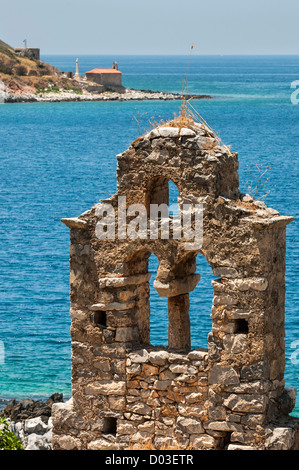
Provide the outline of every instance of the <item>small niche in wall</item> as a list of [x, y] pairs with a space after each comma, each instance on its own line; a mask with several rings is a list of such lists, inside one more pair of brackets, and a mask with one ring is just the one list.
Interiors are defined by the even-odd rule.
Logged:
[[235, 320], [235, 328], [234, 333], [237, 334], [248, 334], [248, 321], [244, 319], [239, 319]]
[[98, 327], [103, 328], [107, 327], [107, 316], [105, 311], [97, 311], [93, 313], [92, 320], [93, 325]]
[[105, 417], [104, 420], [103, 430], [102, 432], [103, 434], [107, 434], [116, 435], [117, 427], [117, 419], [112, 417]]

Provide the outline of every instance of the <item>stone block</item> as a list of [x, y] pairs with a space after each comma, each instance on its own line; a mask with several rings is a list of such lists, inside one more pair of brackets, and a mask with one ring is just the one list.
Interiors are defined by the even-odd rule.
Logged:
[[245, 432], [232, 432], [230, 439], [231, 442], [237, 442], [240, 444], [246, 444], [244, 445], [250, 444], [254, 444], [255, 440], [255, 435], [253, 431], [247, 431]]
[[286, 427], [277, 427], [273, 429], [268, 429], [268, 436], [265, 442], [265, 448], [268, 450], [291, 450], [295, 437], [294, 430], [290, 428]]
[[224, 347], [225, 349], [233, 354], [238, 354], [245, 350], [246, 349], [248, 336], [245, 334], [237, 334], [233, 335], [226, 335], [223, 337], [223, 341]]
[[123, 277], [109, 277], [101, 278], [98, 280], [100, 288], [105, 287], [122, 287], [130, 285], [134, 285], [134, 286], [148, 282], [151, 276], [150, 272], [145, 274], [142, 274], [138, 275]]
[[137, 425], [124, 420], [118, 420], [117, 427], [117, 434], [132, 434], [136, 432], [137, 432]]
[[111, 363], [110, 359], [104, 358], [103, 358], [100, 360], [97, 359], [97, 360], [93, 362], [93, 365], [95, 368], [104, 372], [109, 372], [111, 369]]
[[142, 402], [139, 402], [135, 404], [130, 406], [130, 409], [128, 406], [128, 410], [133, 413], [135, 414], [144, 415], [151, 415], [152, 409], [151, 407]]
[[109, 396], [108, 400], [109, 406], [111, 410], [120, 411], [121, 411], [125, 410], [126, 402], [124, 397], [113, 396]]
[[125, 393], [126, 387], [126, 383], [123, 381], [106, 381], [108, 382], [103, 381], [101, 382], [97, 382], [91, 383], [85, 386], [85, 391], [86, 395], [91, 395], [95, 396], [102, 395], [124, 395]]
[[54, 450], [58, 448], [60, 450], [81, 450], [82, 446], [82, 442], [77, 438], [75, 438], [71, 436], [66, 435], [64, 436], [54, 436], [52, 442], [53, 448]]
[[158, 129], [159, 135], [164, 138], [173, 138], [178, 137], [180, 132], [179, 128], [171, 127], [161, 127], [159, 128]]
[[201, 421], [198, 419], [191, 418], [179, 417], [177, 420], [177, 427], [183, 432], [187, 434], [202, 434], [204, 431]]
[[263, 395], [262, 396], [246, 395], [239, 395], [231, 394], [224, 402], [224, 406], [225, 406], [235, 412], [250, 413], [265, 413], [268, 401], [267, 397]]
[[154, 431], [155, 426], [155, 422], [153, 421], [147, 421], [143, 423], [138, 425], [138, 430], [142, 432], [153, 433]]
[[152, 364], [163, 365], [167, 364], [169, 356], [169, 354], [167, 351], [161, 350], [163, 351], [151, 351], [148, 358], [149, 360]]
[[237, 289], [241, 291], [254, 290], [262, 292], [266, 290], [268, 286], [268, 280], [265, 278], [248, 278], [246, 279], [238, 279], [234, 280], [234, 284], [236, 288]]
[[230, 267], [220, 266], [221, 267], [217, 267], [213, 268], [213, 272], [214, 276], [218, 276], [222, 278], [231, 278], [233, 279], [238, 277], [238, 271], [234, 268]]
[[292, 412], [295, 406], [296, 400], [297, 390], [293, 388], [285, 388], [283, 392], [280, 397], [276, 400], [283, 415], [287, 415]]
[[145, 377], [158, 375], [159, 373], [159, 367], [151, 365], [152, 364], [145, 364], [145, 362], [142, 366], [142, 373], [143, 373]]
[[213, 305], [216, 306], [224, 305], [227, 306], [232, 306], [237, 304], [238, 302], [238, 300], [229, 295], [215, 295], [213, 301]]
[[236, 385], [240, 382], [238, 374], [234, 368], [227, 366], [216, 365], [211, 369], [209, 379], [209, 384], [230, 385]]
[[196, 137], [196, 132], [195, 132], [192, 130], [188, 128], [181, 128], [180, 131], [180, 137]]
[[163, 371], [159, 374], [159, 380], [163, 380], [161, 381], [168, 380], [172, 380], [176, 378], [176, 374], [172, 372], [168, 369], [167, 369]]
[[117, 329], [116, 327], [115, 340], [117, 342], [124, 342], [137, 341], [138, 337], [138, 333], [137, 328], [131, 327], [118, 327]]
[[192, 392], [194, 393], [185, 394], [185, 399], [186, 403], [191, 404], [193, 404], [201, 402], [203, 398], [203, 393]]
[[142, 363], [147, 362], [149, 355], [148, 351], [144, 349], [142, 350], [134, 351], [134, 352], [129, 354], [128, 357], [132, 363]]
[[205, 434], [206, 435], [191, 435], [190, 438], [190, 444], [192, 448], [197, 449], [212, 449], [216, 448], [216, 446], [217, 442], [215, 438], [209, 435]]
[[221, 406], [215, 406], [210, 408], [209, 411], [209, 420], [214, 421], [222, 421], [226, 419], [227, 417], [227, 410], [225, 407]]
[[181, 279], [177, 280], [173, 280], [167, 283], [163, 283], [158, 280], [154, 280], [154, 287], [158, 293], [162, 297], [172, 297], [191, 292], [194, 290], [200, 279], [200, 274], [193, 274]]
[[132, 375], [139, 375], [141, 371], [141, 365], [137, 363], [133, 363], [131, 366], [127, 366], [126, 371], [127, 374]]
[[244, 451], [255, 450], [255, 448], [251, 446], [248, 446], [236, 444], [229, 444], [227, 450], [234, 450], [238, 451], [242, 450]]
[[266, 358], [262, 360], [250, 365], [246, 365], [241, 368], [240, 375], [241, 379], [247, 381], [252, 381], [261, 379], [265, 379], [265, 380], [269, 379], [270, 373], [270, 369], [268, 360]]
[[173, 381], [167, 380], [156, 380], [154, 383], [154, 389], [159, 390], [166, 390], [171, 386], [172, 382]]
[[192, 361], [199, 361], [206, 360], [208, 357], [208, 351], [203, 349], [196, 349], [188, 353], [188, 359], [190, 359]]
[[188, 365], [176, 364], [171, 364], [169, 367], [170, 371], [176, 374], [187, 374], [188, 372], [189, 367]]
[[177, 364], [190, 363], [188, 356], [184, 355], [185, 354], [180, 354], [171, 352], [169, 355], [168, 359], [169, 363], [174, 364], [174, 363]]
[[86, 230], [88, 225], [86, 221], [75, 217], [76, 218], [62, 218], [61, 221], [63, 223], [67, 226], [72, 229]]
[[24, 425], [24, 427], [25, 433], [29, 434], [33, 433], [38, 434], [43, 434], [48, 430], [48, 426], [42, 421], [41, 417], [35, 417], [37, 418], [26, 419]]
[[73, 398], [64, 403], [53, 403], [52, 408], [52, 414], [53, 426], [55, 427], [59, 426], [61, 428], [77, 429], [84, 428], [84, 424], [85, 424], [83, 419], [74, 407], [73, 404]]
[[120, 447], [114, 442], [110, 442], [112, 441], [102, 438], [94, 440], [87, 444], [87, 449], [90, 450], [113, 450], [117, 449], [116, 450]]
[[243, 428], [240, 424], [228, 422], [226, 421], [216, 421], [214, 422], [209, 422], [207, 429], [212, 430], [219, 431], [230, 432], [239, 431], [239, 432], [243, 430]]
[[118, 302], [114, 302], [106, 304], [102, 303], [92, 304], [94, 305], [89, 306], [89, 310], [96, 311], [101, 310], [99, 311], [127, 310], [135, 307], [135, 301], [130, 301], [132, 302], [122, 302], [124, 303]]

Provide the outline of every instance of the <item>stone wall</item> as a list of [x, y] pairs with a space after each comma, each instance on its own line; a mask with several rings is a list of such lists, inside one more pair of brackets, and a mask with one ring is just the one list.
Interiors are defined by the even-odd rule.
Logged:
[[122, 88], [122, 74], [121, 72], [115, 73], [116, 72], [108, 73], [97, 73], [87, 72], [86, 75], [88, 81], [91, 81], [100, 85], [102, 85], [107, 89], [111, 88], [112, 89], [117, 89], [121, 90]]
[[15, 53], [21, 57], [26, 57], [30, 59], [40, 60], [40, 49], [38, 48], [16, 48], [15, 51]]
[[[72, 367], [72, 400], [66, 404], [55, 404], [53, 410], [53, 449], [120, 449], [150, 441], [158, 448], [164, 445], [195, 449], [292, 448], [297, 445], [297, 421], [288, 417], [294, 405], [296, 390], [284, 388], [285, 353], [284, 344], [285, 240], [286, 226], [294, 218], [283, 216], [263, 203], [241, 194], [239, 190], [237, 154], [230, 152], [206, 126], [192, 122], [187, 127], [161, 126], [133, 142], [129, 149], [118, 156], [118, 194], [98, 204], [78, 218], [62, 220], [71, 230], [70, 256]], [[203, 208], [203, 240], [201, 246], [186, 250], [186, 237], [150, 238], [146, 228], [145, 235], [134, 239], [123, 236], [120, 222], [122, 215], [118, 197], [126, 196], [126, 210], [133, 204], [142, 204], [149, 219], [152, 204], [168, 204], [167, 184], [171, 180], [179, 190], [179, 204], [201, 204]], [[196, 271], [197, 253], [204, 255], [218, 278], [213, 282], [212, 329], [208, 338], [208, 351], [190, 349], [189, 295], [201, 278]], [[152, 252], [158, 257], [159, 265], [154, 285], [160, 296], [168, 297], [169, 339], [168, 349], [150, 345], [150, 313], [148, 259]], [[105, 222], [103, 208], [108, 203], [115, 209], [117, 238], [98, 238], [98, 227]], [[133, 218], [132, 213], [127, 222], [127, 231]]]

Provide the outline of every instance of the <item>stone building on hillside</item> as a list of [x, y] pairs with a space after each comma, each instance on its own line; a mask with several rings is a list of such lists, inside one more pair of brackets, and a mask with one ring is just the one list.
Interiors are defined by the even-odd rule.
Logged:
[[[284, 319], [286, 238], [286, 227], [294, 217], [283, 216], [263, 203], [239, 193], [238, 156], [221, 143], [207, 127], [189, 120], [175, 121], [158, 128], [135, 140], [128, 149], [118, 156], [117, 193], [96, 205], [77, 218], [61, 219], [70, 229], [72, 388], [72, 399], [65, 403], [53, 405], [53, 449], [126, 449], [130, 444], [137, 447], [150, 440], [156, 448], [169, 445], [177, 448], [245, 450], [254, 449], [299, 449], [299, 420], [288, 416], [294, 407], [296, 390], [285, 388], [284, 374], [285, 366]], [[196, 271], [196, 256], [203, 254], [218, 278], [213, 281], [212, 328], [208, 336], [208, 349], [190, 349], [189, 295], [201, 277]], [[179, 191], [179, 204], [183, 215], [188, 207], [192, 227], [196, 229], [195, 207], [203, 207], [203, 234], [201, 242], [189, 245], [188, 236], [174, 230], [174, 218], [169, 237], [164, 238], [162, 228], [155, 237], [150, 230], [152, 208], [169, 202], [168, 181], [173, 181]], [[158, 259], [159, 265], [154, 285], [160, 295], [168, 298], [169, 347], [151, 346], [150, 341], [150, 305], [148, 259], [153, 252]], [[136, 237], [132, 228], [136, 209], [145, 215], [147, 223]], [[106, 222], [110, 207], [115, 217]], [[108, 236], [100, 236], [105, 225]], [[158, 228], [165, 219], [160, 218]]]
[[106, 91], [111, 89], [119, 92], [124, 91], [124, 87], [122, 85], [122, 72], [119, 71], [115, 61], [111, 69], [100, 68], [96, 68], [86, 72], [86, 76], [87, 80], [97, 84], [103, 86]]
[[30, 48], [24, 47], [26, 48], [15, 48], [14, 50], [17, 55], [21, 57], [26, 57], [30, 59], [39, 60], [40, 60], [40, 49], [38, 48]]

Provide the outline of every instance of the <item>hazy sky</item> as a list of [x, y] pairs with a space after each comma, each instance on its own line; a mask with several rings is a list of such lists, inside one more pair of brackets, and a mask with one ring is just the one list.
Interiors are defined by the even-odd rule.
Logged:
[[25, 37], [28, 42], [28, 47], [40, 47], [42, 54], [188, 54], [192, 43], [195, 43], [194, 54], [299, 54], [299, 0], [118, 0], [0, 0], [0, 38], [14, 47], [22, 47]]

